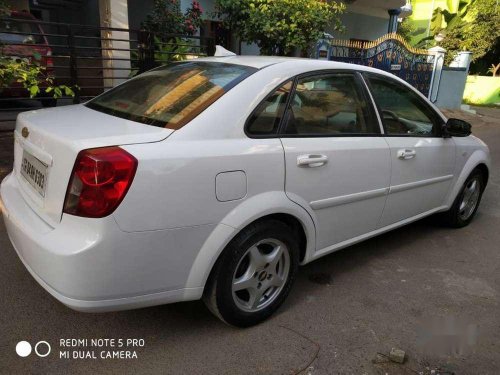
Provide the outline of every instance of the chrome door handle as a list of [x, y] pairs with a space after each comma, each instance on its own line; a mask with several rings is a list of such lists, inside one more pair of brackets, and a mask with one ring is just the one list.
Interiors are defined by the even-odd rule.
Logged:
[[416, 155], [416, 151], [412, 149], [402, 149], [397, 151], [397, 156], [399, 159], [406, 160], [414, 158]]
[[328, 159], [329, 158], [325, 155], [317, 154], [309, 154], [305, 155], [301, 155], [297, 157], [297, 165], [300, 166], [311, 167], [311, 168], [315, 167], [319, 167], [324, 165], [327, 163]]

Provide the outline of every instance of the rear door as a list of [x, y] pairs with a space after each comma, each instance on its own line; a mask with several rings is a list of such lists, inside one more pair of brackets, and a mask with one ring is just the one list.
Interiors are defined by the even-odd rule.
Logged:
[[384, 127], [386, 140], [390, 147], [392, 170], [390, 191], [380, 224], [380, 228], [439, 207], [443, 204], [444, 199], [453, 178], [455, 161], [455, 144], [452, 138], [442, 138], [441, 131], [443, 121], [425, 100], [410, 88], [395, 80], [388, 77], [375, 74], [364, 74], [378, 108]]
[[390, 176], [390, 153], [386, 142], [381, 134], [381, 130], [375, 113], [366, 96], [360, 77], [356, 72], [349, 71], [343, 72], [328, 71], [297, 77], [280, 134], [285, 153], [286, 177], [285, 189], [289, 198], [299, 204], [307, 206], [314, 212], [317, 232], [317, 251], [374, 230], [381, 216], [389, 186]]

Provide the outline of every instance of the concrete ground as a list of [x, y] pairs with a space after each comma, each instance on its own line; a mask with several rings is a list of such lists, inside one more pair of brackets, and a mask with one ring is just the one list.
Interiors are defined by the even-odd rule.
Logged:
[[[471, 225], [459, 230], [442, 228], [426, 219], [327, 256], [302, 268], [289, 298], [275, 316], [258, 326], [243, 330], [226, 326], [211, 315], [201, 302], [183, 303], [124, 312], [101, 314], [85, 314], [69, 310], [51, 297], [34, 281], [19, 260], [8, 240], [4, 226], [0, 223], [0, 374], [87, 374], [91, 373], [240, 374], [357, 374], [430, 374], [433, 369], [442, 374], [500, 374], [500, 170], [500, 111], [495, 111], [487, 116], [472, 116], [458, 112], [450, 114], [474, 122], [474, 133], [487, 142], [491, 149], [494, 165], [480, 209]], [[59, 359], [59, 340], [63, 338], [86, 338], [145, 339], [145, 345], [137, 350], [138, 359]], [[15, 346], [21, 339], [34, 343], [45, 339], [52, 347], [52, 353], [44, 359], [33, 354], [23, 359], [16, 355]], [[11, 163], [11, 136], [3, 134], [0, 138], [0, 172], [4, 176]], [[394, 346], [407, 352], [405, 364], [388, 363], [385, 357]]]

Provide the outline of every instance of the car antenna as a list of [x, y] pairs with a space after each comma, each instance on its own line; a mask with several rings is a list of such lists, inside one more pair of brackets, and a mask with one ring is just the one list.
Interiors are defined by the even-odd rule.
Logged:
[[215, 54], [214, 52], [214, 57], [224, 57], [231, 56], [235, 56], [237, 55], [233, 52], [226, 49], [220, 45], [216, 45]]

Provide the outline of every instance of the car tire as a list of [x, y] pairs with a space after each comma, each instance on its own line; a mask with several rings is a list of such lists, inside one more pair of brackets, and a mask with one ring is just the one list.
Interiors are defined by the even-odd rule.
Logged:
[[448, 211], [444, 212], [439, 215], [440, 222], [446, 226], [454, 228], [460, 228], [468, 225], [474, 217], [480, 203], [485, 186], [485, 179], [483, 174], [479, 169], [475, 169], [468, 177], [464, 183], [452, 206]]
[[295, 279], [299, 262], [299, 240], [289, 226], [280, 221], [274, 220], [263, 220], [252, 224], [241, 231], [226, 247], [215, 265], [207, 282], [203, 299], [208, 308], [220, 319], [228, 324], [239, 327], [248, 327], [262, 322], [274, 313], [285, 300]]

